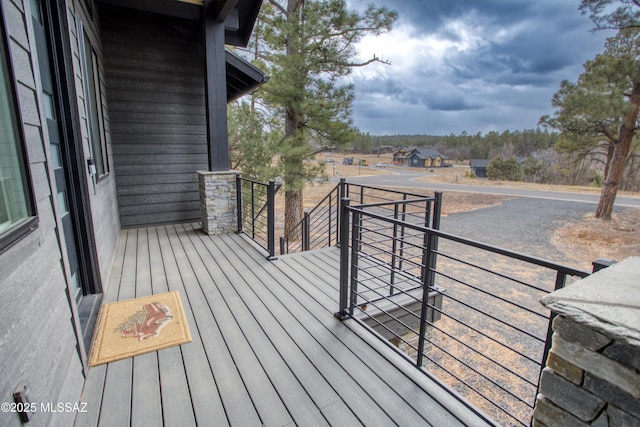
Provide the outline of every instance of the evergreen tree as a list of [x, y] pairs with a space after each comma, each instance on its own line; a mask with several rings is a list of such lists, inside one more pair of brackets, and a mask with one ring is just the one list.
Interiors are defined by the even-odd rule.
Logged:
[[605, 51], [586, 63], [577, 83], [562, 82], [560, 90], [554, 95], [552, 103], [556, 110], [553, 117], [546, 116], [541, 118], [541, 122], [561, 131], [561, 137], [557, 147], [562, 150], [584, 153], [589, 153], [598, 149], [603, 142], [606, 153], [606, 159], [604, 175], [605, 179], [595, 217], [610, 220], [616, 196], [638, 127], [638, 114], [640, 110], [640, 32], [633, 29], [619, 30], [617, 35], [607, 40]]
[[264, 130], [268, 128], [267, 117], [250, 102], [237, 101], [227, 105], [228, 117], [228, 127], [230, 158], [230, 166], [232, 170], [241, 170], [244, 177], [258, 181], [265, 182], [277, 176], [278, 171], [272, 160], [275, 154], [274, 139], [277, 139], [278, 132], [272, 128], [270, 133]]
[[271, 80], [264, 88], [265, 99], [284, 119], [284, 136], [276, 148], [279, 154], [285, 183], [285, 233], [290, 233], [303, 217], [303, 187], [305, 180], [318, 176], [320, 169], [307, 161], [315, 154], [328, 148], [345, 144], [354, 138], [351, 116], [353, 97], [353, 85], [341, 84], [340, 79], [350, 74], [352, 68], [382, 61], [376, 56], [362, 63], [354, 62], [356, 53], [355, 44], [366, 35], [376, 35], [388, 31], [396, 18], [396, 14], [386, 8], [369, 7], [361, 14], [347, 10], [345, 0], [269, 0], [262, 11], [264, 39], [268, 47], [264, 55]]
[[498, 156], [492, 159], [487, 168], [487, 175], [490, 180], [497, 180], [520, 181], [522, 180], [523, 171], [521, 166], [515, 157], [510, 157], [505, 159], [500, 156]]

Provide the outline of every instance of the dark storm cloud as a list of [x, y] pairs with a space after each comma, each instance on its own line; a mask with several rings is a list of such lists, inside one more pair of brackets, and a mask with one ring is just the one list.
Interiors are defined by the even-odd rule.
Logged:
[[[395, 9], [400, 17], [392, 34], [399, 38], [386, 42], [390, 47], [385, 54], [393, 65], [369, 74], [365, 70], [354, 77], [356, 92], [354, 115], [356, 125], [373, 134], [388, 132], [405, 134], [410, 128], [416, 133], [451, 133], [530, 128], [535, 127], [540, 116], [551, 112], [550, 100], [564, 78], [575, 81], [582, 70], [582, 64], [602, 51], [605, 37], [612, 34], [588, 32], [594, 25], [577, 10], [580, 0], [374, 0], [374, 4]], [[349, 0], [350, 7], [363, 8], [368, 2], [364, 0]], [[412, 46], [408, 52], [402, 46]]]

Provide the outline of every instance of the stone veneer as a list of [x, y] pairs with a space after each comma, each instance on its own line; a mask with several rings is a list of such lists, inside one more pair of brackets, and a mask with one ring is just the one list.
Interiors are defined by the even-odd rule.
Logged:
[[553, 323], [553, 338], [551, 351], [540, 379], [540, 386], [533, 417], [532, 426], [640, 426], [640, 257], [631, 257], [543, 298], [541, 303], [558, 314]]
[[202, 228], [208, 235], [223, 234], [237, 231], [237, 212], [236, 179], [238, 172], [234, 171], [211, 172], [209, 171], [198, 171], [199, 181], [199, 188], [201, 207]]

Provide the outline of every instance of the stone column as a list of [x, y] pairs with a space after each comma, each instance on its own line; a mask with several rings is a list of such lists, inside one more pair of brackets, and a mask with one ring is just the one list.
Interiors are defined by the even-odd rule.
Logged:
[[223, 234], [237, 231], [237, 217], [236, 176], [238, 172], [234, 171], [222, 171], [218, 172], [204, 171], [198, 171], [199, 181], [199, 189], [201, 205], [202, 228], [208, 235]]
[[640, 426], [640, 257], [631, 257], [543, 298], [541, 303], [558, 314], [553, 323], [552, 347], [540, 380], [540, 386], [532, 423], [533, 427], [548, 426]]

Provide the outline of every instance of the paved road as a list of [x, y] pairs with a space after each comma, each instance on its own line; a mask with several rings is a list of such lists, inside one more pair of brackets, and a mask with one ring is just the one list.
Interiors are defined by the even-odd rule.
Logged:
[[[391, 168], [393, 174], [356, 177], [348, 177], [348, 181], [356, 184], [369, 185], [426, 188], [438, 191], [455, 191], [512, 196], [545, 199], [598, 204], [599, 194], [590, 194], [567, 192], [535, 190], [492, 186], [481, 186], [417, 181], [413, 179], [426, 176], [424, 172], [415, 172], [408, 168]], [[619, 207], [640, 207], [640, 197], [617, 196], [615, 205]], [[367, 173], [366, 168], [362, 168], [362, 175]], [[338, 181], [338, 177], [331, 180]]]

